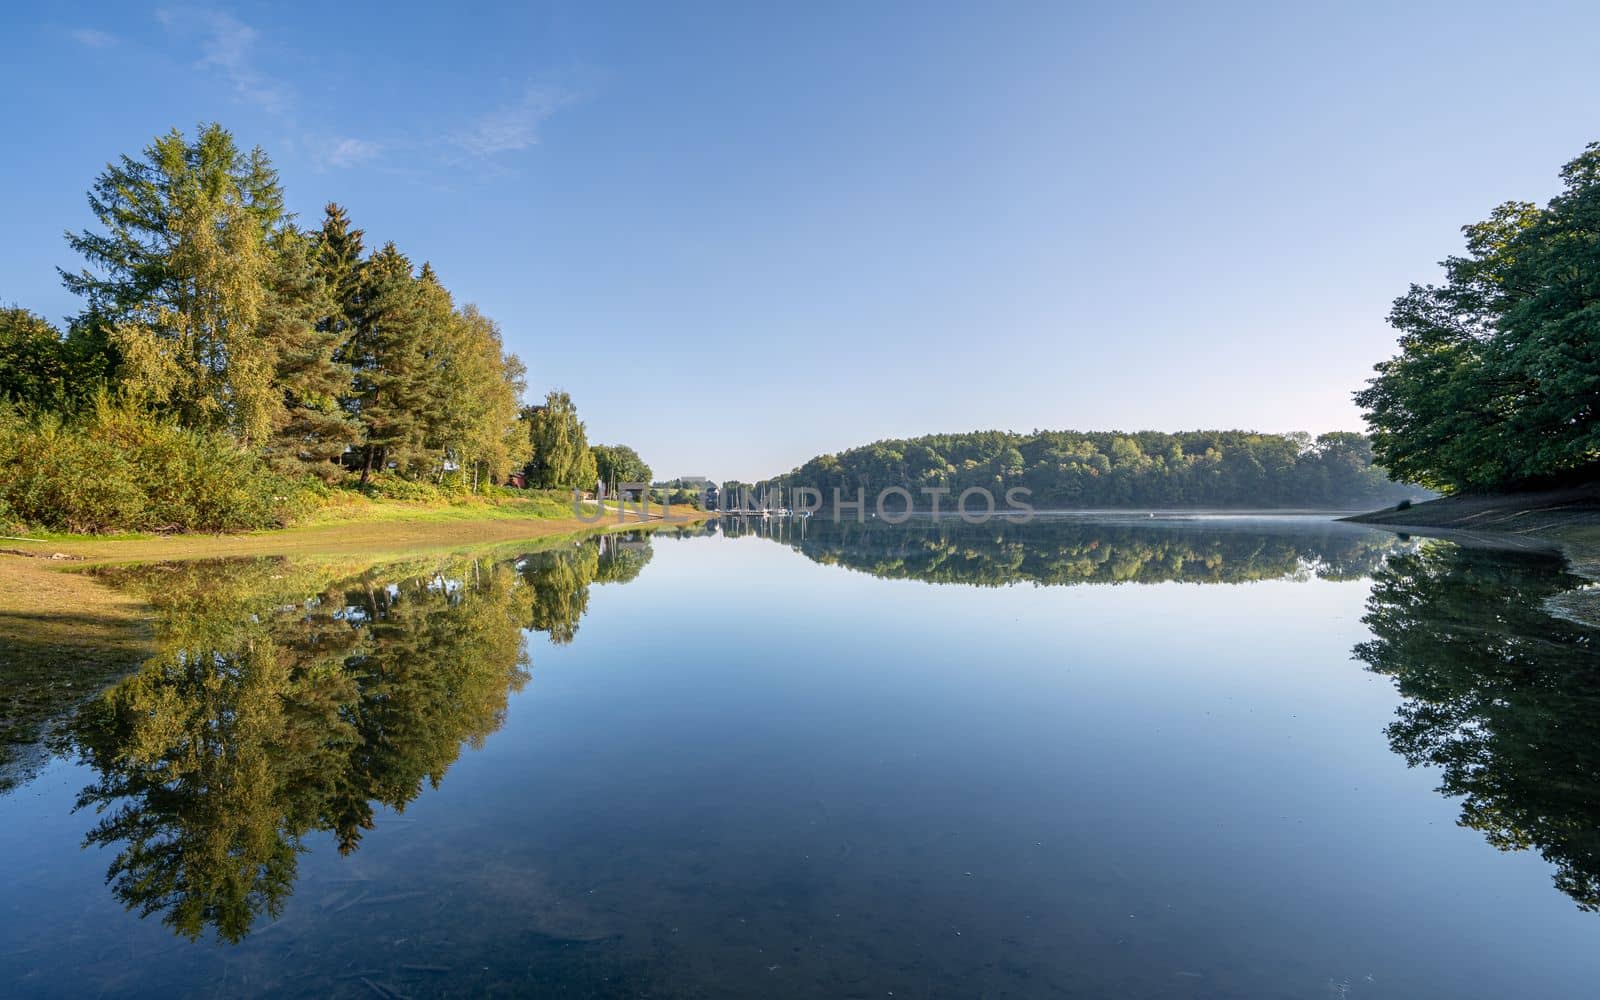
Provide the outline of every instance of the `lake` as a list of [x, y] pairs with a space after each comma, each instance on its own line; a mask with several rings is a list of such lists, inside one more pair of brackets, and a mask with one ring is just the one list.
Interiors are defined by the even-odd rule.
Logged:
[[1464, 547], [1310, 517], [1139, 518], [1040, 518], [1031, 523], [758, 521], [362, 567], [266, 558], [100, 571], [154, 605], [154, 657], [71, 713], [28, 722], [0, 797], [0, 991], [12, 996], [433, 996], [447, 993], [627, 997], [1593, 997], [1600, 967], [1600, 632], [1549, 616], [1545, 600], [1581, 585], [1552, 553]]

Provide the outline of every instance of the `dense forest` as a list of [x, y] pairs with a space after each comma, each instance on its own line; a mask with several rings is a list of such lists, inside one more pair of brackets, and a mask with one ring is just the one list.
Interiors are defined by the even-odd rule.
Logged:
[[371, 250], [343, 207], [329, 203], [317, 228], [302, 228], [284, 207], [284, 191], [264, 151], [242, 149], [225, 129], [212, 123], [190, 140], [176, 130], [107, 166], [87, 196], [96, 225], [66, 237], [82, 264], [61, 277], [84, 304], [63, 330], [20, 306], [0, 310], [0, 520], [67, 530], [223, 530], [279, 524], [302, 503], [344, 484], [403, 500], [490, 493], [519, 470], [533, 486], [563, 489], [596, 484], [597, 464], [570, 396], [552, 391], [541, 406], [525, 406], [525, 365], [505, 349], [498, 325], [473, 305], [457, 303], [429, 262], [418, 265], [391, 241]]
[[1562, 168], [1563, 191], [1541, 208], [1529, 202], [1508, 202], [1495, 209], [1487, 220], [1464, 227], [1466, 254], [1445, 259], [1443, 284], [1415, 285], [1395, 302], [1388, 321], [1400, 332], [1400, 354], [1376, 366], [1378, 375], [1355, 398], [1367, 412], [1377, 459], [1397, 475], [1445, 491], [1491, 491], [1555, 483], [1592, 482], [1600, 477], [1600, 142]]
[[1363, 436], [1343, 431], [1314, 437], [1304, 434], [1267, 434], [1239, 431], [1203, 431], [1178, 433], [1037, 431], [1030, 434], [989, 431], [885, 441], [815, 458], [772, 483], [783, 489], [807, 487], [818, 489], [827, 504], [835, 489], [850, 500], [864, 490], [870, 503], [879, 491], [895, 486], [908, 490], [923, 510], [933, 502], [923, 489], [948, 489], [942, 508], [949, 510], [963, 490], [978, 486], [992, 491], [1001, 507], [1005, 490], [1022, 486], [1032, 491], [1027, 501], [1039, 509], [1150, 507], [1356, 508], [1377, 506], [1420, 495], [1420, 490], [1390, 481]]

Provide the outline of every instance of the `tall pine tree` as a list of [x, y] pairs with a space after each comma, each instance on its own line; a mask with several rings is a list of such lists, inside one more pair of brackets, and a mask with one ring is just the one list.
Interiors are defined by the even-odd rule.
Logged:
[[339, 473], [338, 460], [360, 437], [359, 425], [340, 405], [351, 384], [351, 368], [335, 358], [342, 348], [343, 330], [326, 321], [331, 309], [329, 290], [319, 273], [317, 243], [291, 226], [283, 226], [271, 239], [276, 264], [261, 317], [261, 335], [275, 358], [274, 383], [282, 395], [264, 455], [275, 469], [290, 474], [311, 473], [331, 482]]
[[427, 317], [426, 304], [408, 258], [391, 242], [373, 255], [364, 267], [359, 309], [345, 352], [353, 371], [353, 408], [365, 434], [361, 448], [361, 477], [364, 484], [372, 472], [393, 465], [404, 472], [426, 462], [428, 362], [424, 333]]

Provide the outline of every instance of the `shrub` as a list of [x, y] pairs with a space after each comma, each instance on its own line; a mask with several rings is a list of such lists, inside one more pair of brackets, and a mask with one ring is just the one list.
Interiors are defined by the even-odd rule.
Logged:
[[469, 484], [464, 480], [462, 474], [458, 471], [444, 473], [436, 485], [441, 496], [448, 498], [464, 497], [470, 493]]
[[441, 492], [434, 484], [423, 481], [408, 480], [397, 475], [387, 474], [373, 474], [364, 488], [366, 494], [374, 498], [410, 502], [440, 502], [443, 498]]
[[1398, 511], [1405, 511], [1410, 509], [1412, 505], [1412, 501], [1409, 499], [1403, 499], [1397, 504], [1396, 509]]
[[269, 471], [258, 456], [242, 448], [226, 433], [188, 430], [135, 410], [101, 400], [71, 421], [49, 414], [26, 420], [10, 412], [0, 419], [0, 500], [16, 520], [44, 529], [82, 533], [121, 531], [236, 531], [282, 525], [298, 492], [297, 484]]

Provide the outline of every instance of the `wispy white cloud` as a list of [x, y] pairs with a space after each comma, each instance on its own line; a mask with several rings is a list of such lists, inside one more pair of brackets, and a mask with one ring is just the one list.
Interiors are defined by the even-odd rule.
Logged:
[[[435, 158], [443, 163], [460, 163], [465, 156], [488, 162], [502, 155], [526, 150], [539, 143], [541, 128], [548, 119], [577, 98], [570, 91], [548, 86], [529, 86], [511, 103], [427, 134], [389, 135], [381, 142], [299, 122], [295, 91], [284, 74], [272, 71], [262, 49], [271, 50], [257, 29], [224, 11], [204, 7], [176, 6], [158, 10], [155, 15], [177, 42], [198, 48], [195, 68], [227, 85], [237, 99], [279, 119], [290, 149], [297, 149], [318, 169], [348, 169], [403, 152], [413, 167]], [[86, 29], [73, 35], [84, 45], [105, 45], [116, 41], [113, 37]]]
[[549, 88], [535, 87], [529, 89], [517, 104], [479, 116], [468, 128], [457, 133], [453, 138], [455, 144], [474, 156], [487, 157], [502, 153], [524, 150], [538, 143], [540, 125], [571, 100], [568, 94]]
[[353, 137], [344, 137], [330, 140], [325, 143], [318, 156], [323, 166], [338, 168], [350, 167], [370, 160], [376, 157], [383, 148], [378, 143]]
[[91, 28], [78, 28], [69, 32], [70, 37], [78, 43], [86, 47], [99, 49], [108, 48], [118, 44], [119, 40], [116, 36], [107, 32]]
[[197, 66], [216, 71], [228, 82], [239, 99], [273, 115], [285, 115], [292, 105], [293, 97], [290, 87], [258, 69], [255, 59], [255, 49], [259, 36], [256, 30], [224, 12], [191, 8], [176, 8], [157, 11], [158, 19], [173, 30], [199, 36], [201, 56]]

